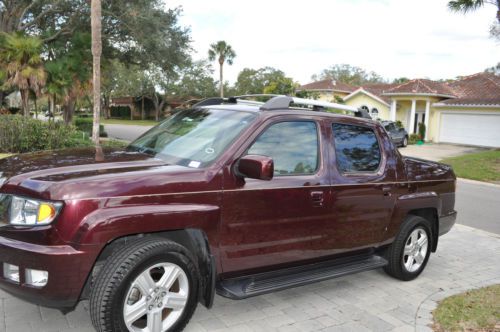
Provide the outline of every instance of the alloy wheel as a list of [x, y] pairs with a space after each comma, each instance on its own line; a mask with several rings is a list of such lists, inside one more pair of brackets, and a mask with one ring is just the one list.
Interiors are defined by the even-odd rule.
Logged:
[[162, 332], [167, 330], [175, 324], [181, 316], [187, 304], [189, 293], [189, 282], [186, 273], [177, 265], [172, 263], [164, 262], [149, 267], [139, 274], [137, 278], [133, 281], [126, 294], [123, 310], [123, 316], [125, 324], [129, 331], [139, 332]]
[[408, 272], [414, 272], [420, 269], [426, 258], [428, 249], [428, 237], [426, 231], [420, 227], [416, 227], [410, 234], [405, 242], [404, 250], [403, 255], [403, 264], [405, 268]]

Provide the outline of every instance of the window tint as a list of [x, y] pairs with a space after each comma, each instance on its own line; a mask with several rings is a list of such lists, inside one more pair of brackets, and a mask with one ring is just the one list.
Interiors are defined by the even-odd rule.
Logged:
[[379, 166], [381, 158], [380, 149], [375, 133], [371, 129], [363, 127], [343, 124], [333, 124], [333, 130], [336, 154], [337, 165], [340, 172], [373, 172], [377, 170]]
[[274, 161], [274, 169], [275, 175], [285, 175], [312, 174], [318, 169], [318, 141], [317, 128], [315, 122], [309, 122], [297, 121], [295, 122], [283, 122], [275, 124], [266, 129], [264, 133], [256, 140], [247, 153], [252, 154], [270, 156]]

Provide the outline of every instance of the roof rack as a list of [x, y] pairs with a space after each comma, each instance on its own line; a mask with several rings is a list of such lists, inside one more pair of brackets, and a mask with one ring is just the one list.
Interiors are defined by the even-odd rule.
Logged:
[[[220, 105], [225, 103], [234, 104], [239, 104], [259, 106], [262, 111], [270, 111], [290, 108], [291, 104], [307, 106], [312, 106], [312, 111], [324, 111], [328, 108], [349, 112], [355, 114], [353, 116], [371, 119], [371, 117], [366, 110], [360, 109], [350, 106], [318, 100], [299, 98], [282, 95], [268, 94], [252, 94], [250, 95], [243, 95], [226, 98], [222, 98], [216, 97], [203, 100], [193, 106], [194, 108], [204, 106]], [[271, 97], [267, 102], [263, 102], [250, 100], [245, 100], [245, 98], [254, 98], [256, 97]]]

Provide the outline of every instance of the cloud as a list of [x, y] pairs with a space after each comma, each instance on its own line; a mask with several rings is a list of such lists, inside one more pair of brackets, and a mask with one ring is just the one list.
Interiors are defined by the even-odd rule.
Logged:
[[247, 2], [224, 0], [205, 1], [199, 0], [173, 0], [168, 2], [169, 7], [182, 6], [184, 10], [181, 23], [192, 28], [193, 47], [197, 52], [195, 58], [205, 58], [210, 44], [218, 40], [227, 40], [238, 54], [233, 66], [225, 66], [226, 78], [233, 82], [240, 70], [246, 67], [256, 68], [271, 66], [282, 70], [301, 83], [307, 83], [312, 75], [333, 64], [347, 63], [374, 71], [388, 78], [410, 77], [450, 78], [460, 75], [475, 73], [495, 64], [500, 60], [500, 46], [489, 37], [489, 28], [495, 17], [495, 6], [487, 6], [481, 10], [465, 15], [449, 12], [446, 0], [385, 0], [381, 1], [365, 0], [345, 0], [273, 1], [255, 0]]

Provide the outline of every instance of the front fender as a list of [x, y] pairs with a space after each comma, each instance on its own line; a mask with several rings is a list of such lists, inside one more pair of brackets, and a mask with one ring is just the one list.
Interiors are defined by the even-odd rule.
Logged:
[[181, 229], [194, 228], [201, 229], [210, 237], [217, 229], [218, 223], [220, 219], [220, 207], [212, 205], [172, 203], [163, 205], [138, 205], [98, 208], [83, 218], [77, 230], [71, 237], [69, 242], [80, 245], [97, 244], [106, 244], [117, 238], [129, 235], [144, 233], [150, 233]]

